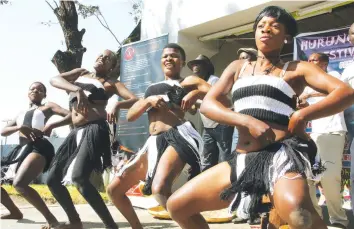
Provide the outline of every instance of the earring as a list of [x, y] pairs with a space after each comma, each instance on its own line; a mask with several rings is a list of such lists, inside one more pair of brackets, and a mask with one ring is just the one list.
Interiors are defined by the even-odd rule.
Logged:
[[284, 43], [287, 44], [289, 42], [286, 40], [284, 40]]

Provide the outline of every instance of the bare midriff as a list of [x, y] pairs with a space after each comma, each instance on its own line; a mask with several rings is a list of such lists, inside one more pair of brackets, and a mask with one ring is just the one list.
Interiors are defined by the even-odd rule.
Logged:
[[[246, 153], [258, 151], [273, 143], [266, 144], [268, 145], [263, 144], [257, 139], [252, 136], [247, 128], [239, 127], [238, 128], [238, 133], [239, 137], [237, 146], [236, 148], [237, 152], [242, 153]], [[277, 124], [266, 122], [271, 128], [275, 136], [275, 142], [281, 141], [286, 138], [287, 138], [291, 135], [287, 129], [287, 128], [288, 127]]]
[[177, 108], [173, 108], [175, 109], [165, 110], [161, 110], [153, 109], [148, 112], [149, 123], [150, 123], [149, 127], [149, 131], [150, 135], [157, 135], [164, 132], [168, 131], [171, 128], [179, 125], [184, 123], [185, 122], [184, 117], [184, 112]]
[[72, 113], [72, 121], [74, 126], [81, 126], [94, 121], [102, 119], [106, 119], [107, 115], [107, 113], [105, 109], [106, 107], [107, 102], [105, 101], [97, 101], [97, 103], [91, 103], [89, 104], [87, 113], [84, 116], [82, 113], [78, 112], [76, 108], [77, 106], [77, 102], [74, 102], [73, 105], [71, 115]]

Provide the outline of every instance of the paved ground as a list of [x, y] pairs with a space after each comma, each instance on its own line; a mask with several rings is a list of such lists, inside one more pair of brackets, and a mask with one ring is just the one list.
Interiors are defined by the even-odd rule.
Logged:
[[[39, 229], [41, 224], [42, 226], [45, 222], [44, 219], [41, 215], [37, 210], [27, 203], [23, 202], [20, 203], [16, 201], [21, 207], [20, 208], [24, 215], [24, 219], [20, 220], [1, 220], [0, 225], [0, 229]], [[144, 223], [143, 225], [145, 229], [174, 228], [179, 228], [176, 223], [170, 220], [161, 220], [155, 219], [145, 210], [140, 209], [136, 209], [138, 215], [140, 219]], [[84, 223], [84, 228], [89, 229], [103, 228], [103, 225], [98, 217], [95, 213], [90, 206], [85, 204], [86, 205], [75, 205]], [[108, 205], [109, 209], [115, 220], [118, 224], [120, 228], [125, 229], [130, 228], [129, 224], [114, 206]], [[230, 223], [226, 223], [224, 224], [210, 224], [210, 229], [227, 229], [231, 228], [238, 229], [248, 229], [250, 228], [247, 224], [237, 225]], [[67, 220], [64, 212], [60, 206], [56, 205], [51, 205], [50, 209], [53, 213], [58, 219], [58, 220], [63, 222]], [[354, 229], [354, 218], [351, 212], [347, 211], [347, 214], [351, 222], [347, 229]], [[0, 207], [1, 213], [5, 213], [6, 209], [2, 206]], [[326, 213], [325, 217], [328, 222], [328, 216]]]
[[[37, 210], [32, 207], [27, 205], [21, 207], [21, 211], [22, 211], [24, 215], [24, 219], [20, 220], [1, 220], [0, 229], [39, 229], [41, 225], [45, 223], [44, 219]], [[179, 228], [177, 224], [170, 220], [162, 220], [154, 219], [146, 210], [136, 209], [138, 215], [141, 221], [145, 223], [143, 225], [145, 229]], [[90, 229], [103, 228], [103, 225], [98, 217], [89, 205], [75, 205], [84, 223], [84, 229]], [[128, 223], [115, 207], [110, 205], [109, 209], [115, 220], [118, 224], [119, 228], [126, 229], [130, 228]], [[244, 229], [249, 229], [249, 226], [246, 224], [235, 227], [235, 225], [231, 223], [225, 224], [211, 224], [211, 229], [227, 229], [231, 228]], [[57, 217], [59, 221], [67, 221], [64, 212], [58, 205], [54, 205], [49, 208], [53, 213]], [[1, 205], [1, 213], [5, 213], [5, 208]]]

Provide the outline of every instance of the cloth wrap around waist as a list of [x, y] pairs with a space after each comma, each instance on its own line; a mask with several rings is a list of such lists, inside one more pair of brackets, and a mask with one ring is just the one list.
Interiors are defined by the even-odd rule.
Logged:
[[[315, 144], [312, 140], [308, 141], [294, 136], [272, 144], [261, 150], [256, 152], [250, 152], [245, 155], [236, 152], [234, 158], [228, 161], [231, 167], [231, 187], [224, 190], [219, 197], [224, 200], [233, 200], [229, 207], [230, 212], [235, 211], [240, 203], [241, 198], [250, 195], [251, 199], [250, 205], [248, 210], [251, 218], [256, 218], [259, 213], [263, 210], [261, 203], [264, 195], [272, 194], [274, 185], [278, 178], [284, 177], [286, 173], [299, 173], [302, 177], [310, 179], [320, 174], [325, 170], [321, 163], [316, 164], [315, 159], [317, 152], [317, 148]], [[236, 172], [237, 166], [237, 158], [237, 157], [244, 156], [244, 163], [245, 167], [238, 177]]]
[[[102, 173], [106, 169], [112, 166], [111, 157], [110, 140], [109, 133], [109, 127], [106, 121], [102, 119], [103, 120], [97, 120], [76, 128], [71, 131], [57, 151], [55, 156], [50, 167], [57, 167], [56, 169], [62, 172], [63, 178], [67, 173], [69, 167], [76, 157], [79, 151], [84, 147], [84, 149], [89, 155], [90, 162], [92, 162], [93, 168], [92, 169], [97, 172]], [[80, 130], [82, 130], [82, 136], [77, 143], [77, 135]]]
[[166, 149], [171, 146], [175, 149], [182, 161], [190, 165], [189, 175], [189, 179], [193, 178], [201, 172], [200, 163], [200, 155], [203, 150], [203, 141], [201, 137], [190, 122], [186, 122], [178, 126], [171, 128], [167, 131], [159, 134], [150, 136], [144, 145], [122, 168], [118, 173], [117, 176], [121, 176], [125, 170], [136, 163], [143, 154], [148, 154], [148, 169], [144, 187], [142, 191], [144, 195], [152, 195], [151, 187], [156, 171], [157, 167], [162, 156]]
[[14, 173], [16, 173], [18, 169], [21, 165], [22, 163], [29, 154], [33, 152], [37, 153], [41, 155], [45, 158], [46, 162], [43, 172], [47, 171], [51, 163], [55, 153], [53, 145], [45, 138], [39, 138], [32, 142], [23, 137], [20, 137], [20, 144], [15, 147], [11, 152], [9, 152], [8, 156], [4, 157], [1, 158], [1, 166], [6, 168], [2, 170], [2, 172], [1, 176], [3, 177], [4, 173], [6, 173], [9, 167], [14, 164], [17, 163]]

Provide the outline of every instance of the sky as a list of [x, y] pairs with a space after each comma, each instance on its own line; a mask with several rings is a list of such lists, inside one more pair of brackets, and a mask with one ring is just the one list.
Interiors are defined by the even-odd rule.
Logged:
[[[11, 4], [5, 5], [0, 5], [0, 81], [0, 103], [1, 111], [0, 113], [1, 129], [5, 123], [5, 120], [12, 119], [22, 110], [27, 109], [29, 103], [27, 95], [28, 89], [31, 83], [37, 81], [43, 82], [47, 88], [47, 97], [46, 101], [54, 102], [65, 108], [68, 108], [68, 98], [65, 92], [52, 87], [49, 83], [50, 78], [58, 74], [56, 67], [50, 62], [55, 52], [59, 49], [65, 52], [66, 48], [62, 30], [52, 10], [44, 0], [29, 1], [17, 0], [11, 0]], [[78, 29], [86, 28], [86, 32], [83, 38], [82, 45], [88, 49], [83, 57], [82, 67], [91, 70], [96, 57], [105, 49], [118, 50], [119, 45], [108, 31], [102, 27], [95, 17], [83, 19], [80, 15]], [[135, 27], [135, 23], [132, 16], [130, 15], [132, 0], [81, 0], [80, 3], [88, 5], [98, 5], [102, 13], [105, 17], [111, 29], [120, 41], [127, 37]], [[68, 127], [60, 127], [56, 132], [59, 136], [64, 137], [69, 131]], [[18, 136], [14, 135], [7, 139], [7, 144], [15, 144]], [[49, 26], [44, 25], [40, 22], [47, 22], [49, 21], [56, 23]], [[59, 117], [53, 117], [50, 121], [57, 119]], [[52, 5], [54, 0], [48, 0]]]

